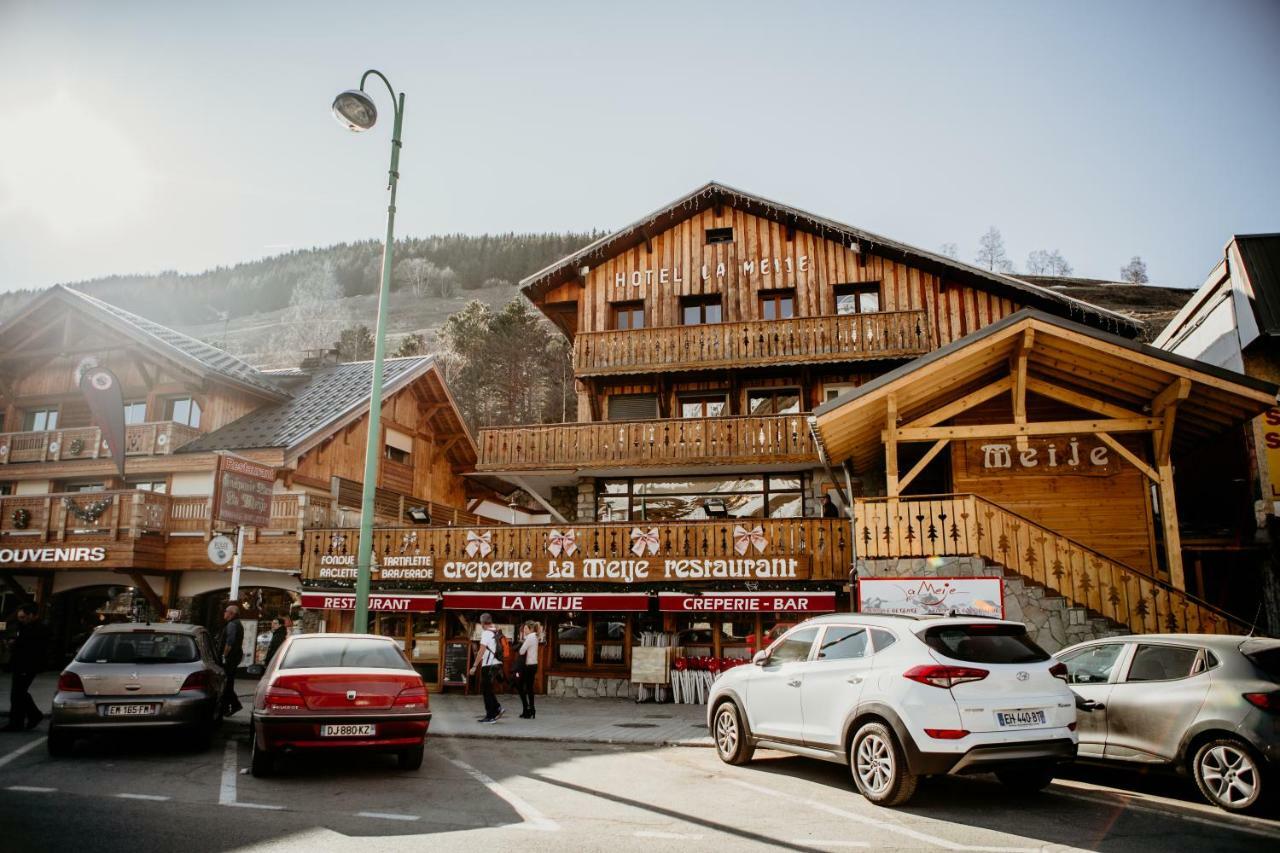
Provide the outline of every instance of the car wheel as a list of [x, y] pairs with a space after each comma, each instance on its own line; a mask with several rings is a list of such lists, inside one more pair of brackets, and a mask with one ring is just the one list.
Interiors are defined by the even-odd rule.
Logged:
[[889, 807], [900, 805], [906, 802], [914, 795], [919, 778], [908, 770], [901, 747], [889, 726], [879, 722], [869, 722], [862, 726], [855, 735], [850, 751], [850, 766], [854, 781], [861, 794], [872, 803]]
[[1250, 749], [1241, 742], [1231, 738], [1217, 738], [1201, 745], [1192, 759], [1192, 771], [1199, 790], [1207, 801], [1216, 806], [1230, 812], [1247, 812], [1257, 810], [1262, 804], [1266, 794], [1261, 766]]
[[264, 777], [269, 776], [275, 771], [275, 760], [273, 756], [261, 748], [255, 726], [251, 726], [251, 774], [255, 777]]
[[712, 732], [718, 756], [723, 762], [733, 765], [742, 765], [751, 761], [756, 747], [751, 743], [741, 719], [741, 715], [734, 701], [725, 701], [718, 706], [713, 717]]
[[75, 739], [70, 735], [60, 731], [55, 727], [51, 725], [46, 742], [48, 754], [52, 757], [66, 757], [72, 754]]
[[1025, 793], [1032, 793], [1040, 791], [1047, 787], [1052, 781], [1056, 772], [1056, 766], [1052, 764], [1042, 764], [995, 771], [996, 778], [1006, 787]]
[[403, 770], [412, 771], [418, 770], [422, 765], [424, 754], [424, 745], [420, 744], [418, 746], [399, 752], [397, 756], [398, 764], [399, 768]]

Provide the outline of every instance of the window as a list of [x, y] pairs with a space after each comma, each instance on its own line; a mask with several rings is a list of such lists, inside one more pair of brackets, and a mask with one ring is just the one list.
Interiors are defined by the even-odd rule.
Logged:
[[91, 483], [74, 483], [66, 484], [59, 490], [68, 493], [89, 493], [104, 492], [106, 489], [105, 484], [100, 482], [95, 482]]
[[195, 428], [200, 427], [201, 409], [197, 401], [190, 397], [179, 397], [166, 400], [165, 419]]
[[803, 516], [803, 500], [806, 478], [799, 474], [768, 475], [750, 474], [737, 477], [695, 476], [664, 478], [660, 477], [602, 480], [597, 483], [597, 520], [602, 521], [656, 521], [697, 520], [719, 517], [745, 518], [778, 517], [798, 518]]
[[819, 629], [815, 626], [794, 631], [786, 636], [774, 646], [770, 653], [768, 664], [780, 664], [807, 660], [814, 640]]
[[877, 653], [883, 651], [894, 644], [897, 640], [896, 636], [892, 633], [884, 629], [873, 628], [871, 632], [874, 648]]
[[287, 655], [281, 665], [280, 669], [326, 668], [361, 668], [412, 669], [401, 651], [395, 644], [383, 640], [339, 637], [311, 637], [294, 639]]
[[161, 479], [159, 480], [130, 480], [126, 481], [126, 488], [131, 489], [161, 494], [167, 493], [167, 484], [165, 480]]
[[680, 418], [719, 417], [727, 414], [727, 394], [723, 393], [709, 393], [711, 394], [681, 395], [679, 399], [680, 405]]
[[831, 626], [826, 629], [816, 658], [820, 660], [842, 660], [862, 658], [866, 655], [868, 646], [868, 633], [863, 627]]
[[626, 616], [621, 614], [608, 614], [596, 613], [591, 616], [592, 626], [593, 663], [597, 665], [610, 666], [622, 666], [625, 662], [624, 654], [626, 635]]
[[1132, 682], [1153, 681], [1181, 679], [1193, 674], [1199, 653], [1199, 649], [1180, 646], [1145, 644], [1138, 644], [1125, 681]]
[[411, 464], [411, 455], [406, 451], [388, 444], [385, 447], [385, 456], [387, 460], [403, 465], [407, 465]]
[[587, 663], [586, 652], [587, 646], [588, 628], [585, 615], [577, 614], [559, 621], [556, 631], [555, 660], [559, 663], [583, 665]]
[[613, 314], [613, 329], [618, 330], [625, 330], [640, 329], [645, 327], [644, 302], [627, 302], [625, 303], [616, 303], [612, 306]]
[[837, 314], [842, 315], [861, 313], [872, 313], [880, 311], [880, 292], [879, 283], [852, 285], [854, 284], [838, 285], [834, 288]]
[[733, 241], [733, 229], [730, 227], [723, 227], [719, 228], [712, 228], [706, 229], [706, 244], [728, 243]]
[[748, 414], [752, 415], [793, 414], [801, 412], [800, 399], [800, 388], [784, 388], [754, 389], [748, 391]]
[[24, 415], [24, 423], [23, 430], [28, 431], [49, 431], [57, 429], [59, 410], [55, 408], [44, 408], [27, 410]]
[[146, 401], [134, 401], [124, 403], [124, 419], [126, 425], [141, 424], [146, 422]]
[[825, 383], [823, 387], [823, 402], [829, 402], [844, 393], [859, 387], [855, 384], [851, 383]]
[[1068, 668], [1068, 682], [1075, 684], [1094, 684], [1107, 683], [1125, 645], [1118, 643], [1110, 643], [1084, 649], [1060, 659]]
[[759, 296], [760, 310], [760, 317], [764, 320], [782, 320], [794, 318], [795, 290], [782, 290], [762, 291]]
[[932, 650], [954, 660], [977, 663], [1000, 664], [1028, 663], [1047, 661], [1051, 657], [1030, 639], [1022, 625], [996, 624], [941, 625], [927, 629], [922, 638]]
[[653, 394], [626, 394], [622, 395], [609, 395], [607, 415], [609, 421], [617, 421], [653, 419], [658, 418], [658, 397]]
[[682, 317], [682, 324], [687, 325], [712, 324], [721, 322], [722, 318], [721, 300], [720, 296], [699, 296], [697, 297], [685, 297], [681, 299]]
[[190, 663], [200, 660], [200, 654], [196, 643], [190, 635], [136, 629], [128, 632], [100, 633], [91, 636], [75, 659], [81, 662], [128, 664], [159, 664]]

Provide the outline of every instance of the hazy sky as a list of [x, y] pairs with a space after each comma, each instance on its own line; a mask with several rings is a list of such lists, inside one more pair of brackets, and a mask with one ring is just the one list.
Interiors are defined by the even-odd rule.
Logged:
[[288, 250], [382, 235], [391, 109], [386, 91], [375, 91], [384, 121], [363, 136], [342, 131], [329, 114], [331, 98], [373, 65], [407, 93], [398, 234], [610, 228], [625, 224], [712, 178], [925, 248], [953, 240], [971, 261], [983, 230], [996, 224], [1019, 269], [1032, 248], [1059, 248], [1080, 275], [1114, 278], [1131, 254], [1145, 257], [1154, 283], [1198, 286], [1232, 234], [1280, 229], [1280, 2], [918, 2], [376, 3], [84, 2], [0, 0], [0, 67], [7, 92], [0, 115], [0, 290], [116, 273], [201, 270]]

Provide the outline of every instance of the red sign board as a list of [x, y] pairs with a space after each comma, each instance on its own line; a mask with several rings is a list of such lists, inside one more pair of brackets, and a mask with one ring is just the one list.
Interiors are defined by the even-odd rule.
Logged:
[[213, 505], [215, 522], [264, 528], [270, 525], [272, 496], [276, 473], [275, 468], [233, 455], [224, 453], [219, 455], [215, 478]]
[[444, 592], [444, 609], [547, 612], [614, 611], [643, 612], [649, 609], [650, 596], [646, 593], [526, 593], [525, 592], [494, 593]]
[[[374, 593], [369, 596], [369, 612], [434, 612], [436, 608], [437, 595], [388, 594]], [[346, 592], [303, 592], [301, 596], [301, 607], [309, 609], [356, 610], [356, 597], [354, 593]]]
[[755, 593], [723, 592], [707, 592], [697, 595], [678, 593], [663, 593], [659, 595], [659, 610], [663, 612], [765, 613], [823, 613], [836, 611], [836, 594], [832, 592], [784, 591], [771, 591]]

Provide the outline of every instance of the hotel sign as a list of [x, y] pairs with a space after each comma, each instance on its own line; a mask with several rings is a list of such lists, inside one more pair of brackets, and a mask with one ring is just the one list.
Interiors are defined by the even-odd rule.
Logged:
[[687, 278], [704, 281], [724, 278], [735, 271], [747, 276], [758, 274], [762, 276], [779, 275], [790, 275], [794, 273], [807, 273], [810, 269], [810, 259], [808, 255], [802, 255], [797, 258], [789, 257], [763, 257], [737, 262], [706, 264], [691, 268], [679, 266], [639, 269], [628, 272], [616, 272], [614, 282], [616, 286], [638, 287], [644, 284], [683, 284]]

